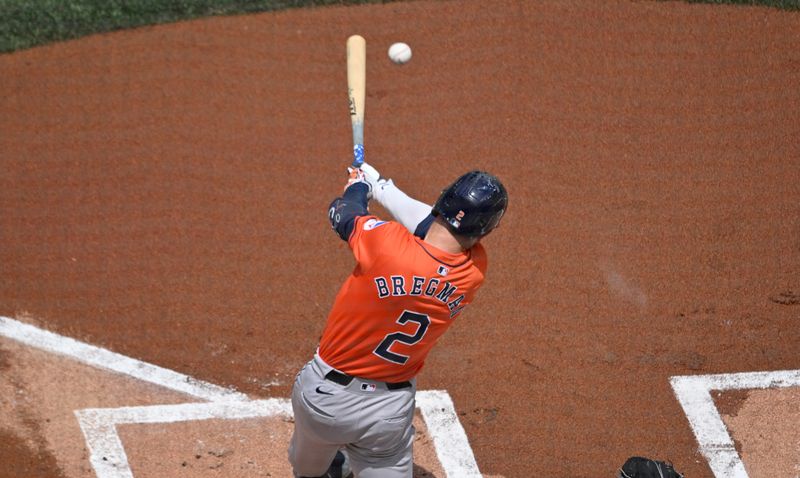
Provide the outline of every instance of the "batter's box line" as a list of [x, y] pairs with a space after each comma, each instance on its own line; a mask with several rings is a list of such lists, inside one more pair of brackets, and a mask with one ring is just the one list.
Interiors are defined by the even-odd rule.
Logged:
[[[117, 431], [117, 425], [126, 424], [171, 423], [187, 421], [217, 419], [240, 419], [270, 417], [292, 418], [290, 400], [279, 398], [252, 400], [240, 392], [215, 385], [204, 381], [47, 331], [13, 319], [0, 316], [0, 335], [40, 350], [67, 357], [94, 367], [111, 371], [208, 401], [204, 403], [85, 409], [74, 412], [84, 435], [90, 455], [90, 461], [98, 478], [133, 478], [124, 447]], [[448, 477], [476, 478], [481, 476], [466, 434], [457, 416], [452, 400], [446, 390], [417, 391], [416, 401], [442, 467]]]
[[685, 413], [698, 442], [700, 450], [707, 460], [713, 473], [716, 478], [749, 478], [744, 465], [735, 448], [734, 443], [722, 419], [711, 395], [711, 391], [780, 388], [800, 386], [800, 370], [786, 370], [782, 371], [746, 372], [741, 373], [670, 377], [670, 381], [675, 394]]
[[[98, 478], [134, 478], [125, 451], [117, 431], [117, 425], [136, 424], [158, 424], [217, 419], [277, 418], [290, 419], [292, 415], [290, 399], [273, 398], [262, 400], [254, 400], [242, 402], [219, 402], [77, 410], [76, 415], [90, 452], [90, 460]], [[458, 421], [449, 395], [443, 391], [418, 391], [416, 400], [433, 442], [438, 457], [447, 477], [481, 477], [463, 429]]]
[[37, 349], [70, 358], [93, 367], [114, 372], [208, 401], [249, 400], [246, 395], [237, 391], [201, 381], [180, 373], [122, 355], [111, 351], [50, 332], [16, 320], [0, 316], [0, 335]]

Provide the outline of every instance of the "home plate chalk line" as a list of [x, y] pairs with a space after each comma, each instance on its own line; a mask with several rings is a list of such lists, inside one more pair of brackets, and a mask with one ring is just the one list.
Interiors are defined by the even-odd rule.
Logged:
[[683, 408], [699, 444], [700, 451], [706, 457], [715, 478], [749, 478], [743, 463], [735, 448], [734, 444], [715, 405], [711, 394], [712, 390], [720, 391], [733, 390], [779, 388], [800, 386], [800, 370], [784, 370], [778, 371], [750, 372], [692, 376], [675, 376], [670, 379], [671, 384], [677, 398]]
[[[192, 377], [44, 330], [17, 320], [0, 316], [0, 335], [37, 349], [67, 357], [94, 367], [111, 371], [201, 399], [206, 402], [168, 405], [82, 409], [74, 412], [84, 435], [90, 455], [90, 461], [98, 478], [133, 478], [124, 447], [115, 427], [121, 424], [152, 424], [214, 419], [241, 419], [263, 417], [277, 417], [290, 418], [292, 414], [290, 400], [285, 398], [254, 400], [235, 390], [218, 386]], [[417, 391], [416, 401], [442, 467], [448, 477], [476, 478], [481, 476], [465, 432], [459, 421], [449, 394], [442, 390]]]

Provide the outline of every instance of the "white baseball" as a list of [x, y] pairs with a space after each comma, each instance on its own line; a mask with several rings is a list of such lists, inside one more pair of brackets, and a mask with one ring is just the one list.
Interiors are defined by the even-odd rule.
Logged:
[[410, 60], [412, 56], [412, 52], [410, 47], [406, 43], [398, 42], [391, 45], [388, 51], [388, 56], [394, 63], [398, 64], [402, 64], [406, 63]]

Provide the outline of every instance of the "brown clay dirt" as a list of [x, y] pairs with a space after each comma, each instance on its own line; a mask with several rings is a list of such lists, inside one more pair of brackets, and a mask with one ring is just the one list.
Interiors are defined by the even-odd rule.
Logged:
[[753, 477], [772, 476], [795, 477], [800, 474], [800, 406], [800, 390], [796, 387], [784, 389], [770, 390], [754, 390], [748, 395], [735, 415], [722, 414], [723, 421], [730, 431], [749, 474]]
[[[476, 301], [432, 353], [419, 379], [420, 388], [449, 391], [483, 473], [508, 476], [610, 476], [626, 457], [636, 454], [670, 459], [689, 477], [712, 476], [667, 379], [673, 375], [799, 368], [800, 308], [792, 298], [800, 282], [800, 15], [765, 8], [708, 6], [668, 2], [535, 2], [474, 0], [325, 8], [205, 20], [107, 34], [0, 56], [0, 148], [3, 168], [0, 177], [0, 314], [11, 317], [25, 312], [56, 332], [257, 396], [287, 396], [293, 376], [314, 351], [330, 303], [353, 264], [346, 247], [329, 231], [325, 209], [340, 191], [351, 148], [345, 101], [344, 40], [354, 32], [368, 39], [366, 140], [368, 160], [413, 196], [432, 203], [441, 187], [468, 168], [478, 167], [499, 174], [510, 191], [510, 208], [501, 228], [485, 240], [490, 259], [487, 282]], [[415, 51], [411, 63], [398, 68], [384, 54], [393, 41], [407, 41]], [[5, 440], [0, 447], [0, 464], [25, 460]]]
[[101, 370], [2, 338], [0, 347], [12, 354], [11, 364], [0, 376], [0, 418], [2, 443], [0, 477], [82, 478], [94, 476], [81, 430], [74, 414], [77, 409], [182, 403], [192, 398], [147, 383]]
[[0, 441], [3, 447], [3, 461], [0, 476], [13, 477], [44, 478], [60, 478], [64, 477], [53, 455], [46, 450], [30, 444], [17, 433], [3, 429], [0, 433]]

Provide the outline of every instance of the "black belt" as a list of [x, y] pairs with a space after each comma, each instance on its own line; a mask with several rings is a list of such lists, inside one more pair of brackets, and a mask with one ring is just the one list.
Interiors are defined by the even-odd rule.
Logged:
[[[335, 370], [332, 370], [326, 374], [325, 379], [341, 385], [346, 386], [350, 384], [355, 377], [339, 372]], [[412, 385], [410, 381], [401, 382], [395, 383], [384, 382], [389, 390], [396, 390], [411, 387]]]

